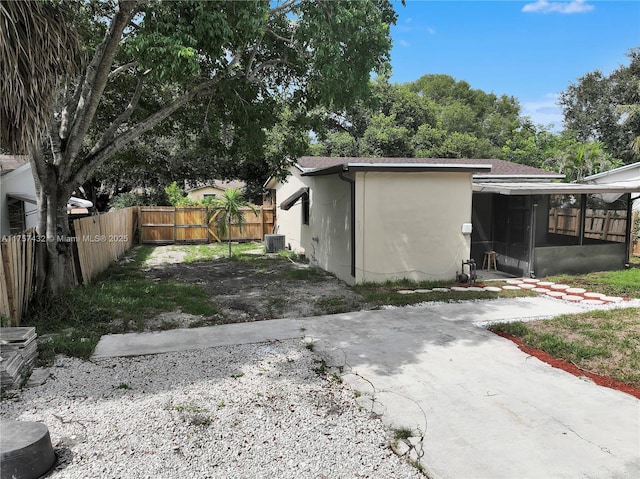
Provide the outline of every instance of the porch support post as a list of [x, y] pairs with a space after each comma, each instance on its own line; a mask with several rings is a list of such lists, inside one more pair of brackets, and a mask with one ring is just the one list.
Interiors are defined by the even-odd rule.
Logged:
[[630, 262], [631, 250], [631, 235], [633, 219], [633, 202], [631, 197], [631, 193], [625, 194], [627, 201], [627, 219], [626, 223], [625, 244], [625, 266], [628, 266]]
[[581, 205], [580, 214], [579, 235], [580, 233], [579, 240], [579, 245], [583, 245], [584, 241], [585, 230], [586, 218], [586, 211], [587, 195], [582, 193], [580, 197], [581, 199], [580, 203]]
[[538, 196], [531, 196], [529, 202], [530, 200], [530, 214], [529, 237], [529, 257], [528, 262], [529, 270], [528, 272], [530, 277], [535, 277], [535, 248], [536, 230], [537, 216]]

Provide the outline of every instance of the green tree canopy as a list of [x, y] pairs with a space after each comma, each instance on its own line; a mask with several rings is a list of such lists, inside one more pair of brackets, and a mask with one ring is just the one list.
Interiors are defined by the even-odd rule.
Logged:
[[[179, 132], [184, 142], [198, 141], [209, 150], [208, 160], [232, 159], [249, 169], [254, 158], [261, 158], [270, 131], [288, 110], [296, 115], [290, 126], [321, 105], [341, 111], [368, 93], [370, 72], [384, 73], [391, 44], [389, 30], [397, 16], [388, 0], [314, 2], [309, 0], [183, 1], [92, 0], [68, 3], [67, 28], [75, 30], [82, 41], [81, 48], [87, 59], [80, 74], [63, 77], [52, 107], [46, 113], [47, 127], [44, 140], [26, 151], [33, 159], [40, 217], [38, 233], [47, 237], [46, 252], [38, 270], [46, 276], [41, 286], [54, 291], [71, 281], [69, 245], [59, 244], [56, 239], [68, 232], [65, 206], [71, 194], [134, 141], [151, 132], [171, 136]], [[9, 31], [19, 23], [3, 15], [0, 44], [15, 43], [25, 65], [51, 59], [52, 51], [35, 52], [28, 47], [29, 35], [11, 37]], [[34, 18], [45, 26], [58, 17], [39, 11]], [[15, 115], [14, 106], [3, 96], [2, 110]], [[44, 2], [56, 9], [67, 2]], [[21, 92], [12, 76], [12, 91]], [[283, 166], [286, 158], [271, 158]], [[3, 0], [2, 5], [16, 3]]]
[[[372, 81], [372, 96], [369, 101], [360, 102], [339, 114], [334, 112], [320, 134], [321, 146], [314, 149], [314, 153], [339, 156], [441, 157], [446, 158], [469, 157], [482, 158], [499, 157], [510, 152], [509, 142], [513, 143], [522, 129], [531, 127], [528, 121], [520, 116], [520, 107], [515, 97], [499, 96], [472, 89], [466, 81], [458, 81], [447, 75], [425, 75], [416, 81], [403, 84], [391, 84], [384, 75]], [[539, 160], [529, 151], [521, 153], [516, 159], [529, 164]]]
[[565, 127], [571, 131], [578, 142], [600, 141], [604, 149], [614, 157], [621, 159], [625, 163], [630, 163], [638, 160], [639, 156], [633, 149], [635, 140], [640, 136], [640, 115], [634, 114], [640, 104], [640, 48], [635, 48], [628, 51], [629, 64], [621, 66], [609, 75], [605, 75], [598, 70], [588, 73], [569, 86], [560, 96], [560, 104], [563, 108]]

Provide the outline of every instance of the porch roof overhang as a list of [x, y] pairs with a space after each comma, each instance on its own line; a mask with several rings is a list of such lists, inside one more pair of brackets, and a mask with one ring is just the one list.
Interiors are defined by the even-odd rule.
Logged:
[[[67, 205], [67, 210], [78, 208], [90, 208], [94, 206], [92, 201], [79, 198], [71, 196]], [[6, 198], [17, 200], [35, 205], [37, 204], [37, 199], [35, 195], [26, 194], [22, 193], [8, 193]]]
[[487, 172], [491, 170], [491, 164], [439, 164], [435, 163], [431, 164], [425, 163], [367, 163], [349, 162], [328, 167], [306, 171], [301, 176], [320, 176], [336, 174], [347, 172], [369, 171], [382, 172], [463, 172], [468, 173], [483, 172]]
[[7, 193], [7, 198], [21, 201], [26, 203], [37, 204], [37, 199], [34, 195], [18, 193]]
[[532, 183], [528, 182], [518, 183], [501, 183], [473, 182], [473, 191], [480, 193], [493, 193], [503, 195], [541, 195], [564, 194], [600, 194], [604, 193], [617, 194], [640, 192], [640, 183], [632, 184], [626, 183], [592, 184], [564, 183]]
[[280, 208], [285, 211], [290, 209], [298, 200], [306, 194], [308, 194], [309, 188], [304, 187], [299, 189], [294, 193], [283, 201], [280, 205]]

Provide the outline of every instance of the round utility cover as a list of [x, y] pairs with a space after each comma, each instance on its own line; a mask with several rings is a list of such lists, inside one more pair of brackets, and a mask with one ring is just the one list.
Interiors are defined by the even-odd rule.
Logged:
[[0, 479], [35, 479], [44, 475], [55, 465], [56, 457], [52, 445], [48, 429], [44, 424], [35, 422], [9, 421], [1, 420], [0, 425]]

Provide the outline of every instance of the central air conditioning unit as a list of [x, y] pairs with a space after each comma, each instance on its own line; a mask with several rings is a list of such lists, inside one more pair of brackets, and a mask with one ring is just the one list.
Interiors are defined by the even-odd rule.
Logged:
[[265, 248], [267, 253], [276, 253], [280, 251], [285, 249], [285, 235], [275, 234], [268, 234], [264, 236], [264, 240]]

